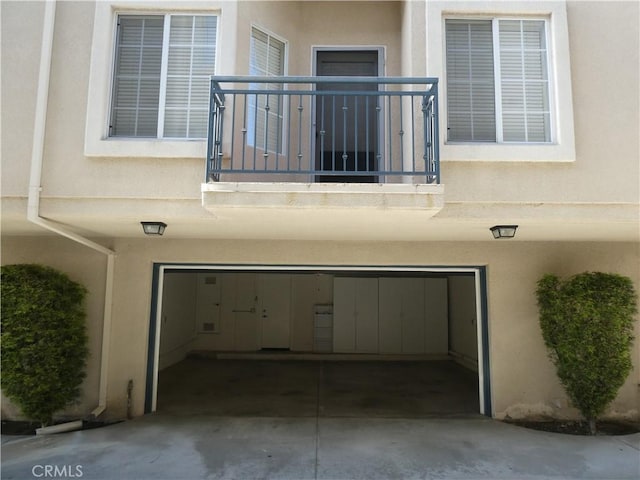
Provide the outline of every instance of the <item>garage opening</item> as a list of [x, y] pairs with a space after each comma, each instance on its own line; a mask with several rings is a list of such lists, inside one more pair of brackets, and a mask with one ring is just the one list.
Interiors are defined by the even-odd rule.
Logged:
[[155, 271], [145, 411], [190, 414], [269, 416], [350, 416], [417, 417], [463, 415], [476, 413], [491, 414], [486, 352], [483, 269], [345, 270], [238, 269], [195, 266], [156, 265]]

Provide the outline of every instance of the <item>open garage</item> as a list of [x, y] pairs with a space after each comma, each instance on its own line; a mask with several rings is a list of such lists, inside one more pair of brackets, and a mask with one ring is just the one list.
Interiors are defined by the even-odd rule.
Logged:
[[490, 413], [488, 369], [482, 341], [485, 316], [480, 269], [445, 268], [417, 269], [281, 269], [156, 265], [151, 321], [146, 410], [150, 411], [222, 415], [351, 417], [355, 416], [418, 417]]

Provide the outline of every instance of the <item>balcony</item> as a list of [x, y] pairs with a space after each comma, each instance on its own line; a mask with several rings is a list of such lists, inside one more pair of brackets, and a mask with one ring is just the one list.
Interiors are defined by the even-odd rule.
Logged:
[[216, 214], [227, 208], [268, 209], [284, 214], [296, 209], [314, 209], [314, 215], [335, 215], [337, 210], [363, 209], [369, 212], [410, 211], [430, 218], [443, 207], [444, 186], [440, 183], [438, 120], [438, 81], [434, 78], [370, 77], [298, 77], [214, 76], [211, 81], [209, 123], [205, 182], [202, 186], [203, 206]]

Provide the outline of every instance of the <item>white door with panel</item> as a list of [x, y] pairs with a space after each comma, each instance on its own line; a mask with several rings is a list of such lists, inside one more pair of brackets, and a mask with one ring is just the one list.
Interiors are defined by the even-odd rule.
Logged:
[[231, 311], [233, 320], [234, 331], [233, 342], [233, 349], [241, 351], [254, 351], [259, 349], [259, 342], [257, 326], [256, 294], [256, 275], [248, 273], [236, 273], [231, 275], [232, 286], [235, 291], [234, 296], [233, 306]]
[[378, 278], [371, 278], [336, 277], [334, 281], [334, 353], [378, 353]]
[[420, 354], [425, 353], [425, 305], [424, 278], [379, 278], [380, 334], [380, 353], [407, 354]]
[[276, 274], [266, 275], [259, 275], [259, 319], [261, 331], [261, 348], [266, 349], [290, 349], [291, 298], [291, 275], [283, 274]]
[[397, 354], [437, 354], [447, 355], [448, 349], [447, 278], [394, 278], [388, 277], [379, 279], [380, 337], [380, 353]]
[[197, 331], [200, 333], [220, 333], [221, 329], [221, 317], [220, 313], [221, 309], [221, 282], [220, 275], [213, 272], [208, 273], [198, 273], [197, 278], [196, 305], [196, 319]]

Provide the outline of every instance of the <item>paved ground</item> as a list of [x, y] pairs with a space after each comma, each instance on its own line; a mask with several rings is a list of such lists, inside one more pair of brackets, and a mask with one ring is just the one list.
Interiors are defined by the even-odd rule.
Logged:
[[214, 360], [206, 358], [188, 358], [160, 372], [157, 408], [160, 413], [276, 417], [351, 417], [418, 418], [479, 413], [478, 375], [452, 361], [298, 361]]
[[449, 419], [232, 417], [155, 414], [103, 428], [42, 437], [4, 437], [2, 449], [2, 480], [44, 478], [45, 468], [66, 469], [66, 478], [134, 480], [159, 479], [406, 479], [638, 479], [640, 475], [640, 434], [615, 437], [583, 437], [534, 431], [477, 416]]
[[640, 434], [617, 437], [579, 437], [534, 431], [492, 420], [478, 415], [477, 376], [451, 362], [297, 362], [215, 361], [191, 358], [160, 373], [158, 413], [103, 428], [42, 437], [2, 437], [2, 479], [79, 478], [88, 480], [205, 479], [292, 479], [296, 480], [389, 479], [510, 479], [640, 479]]

